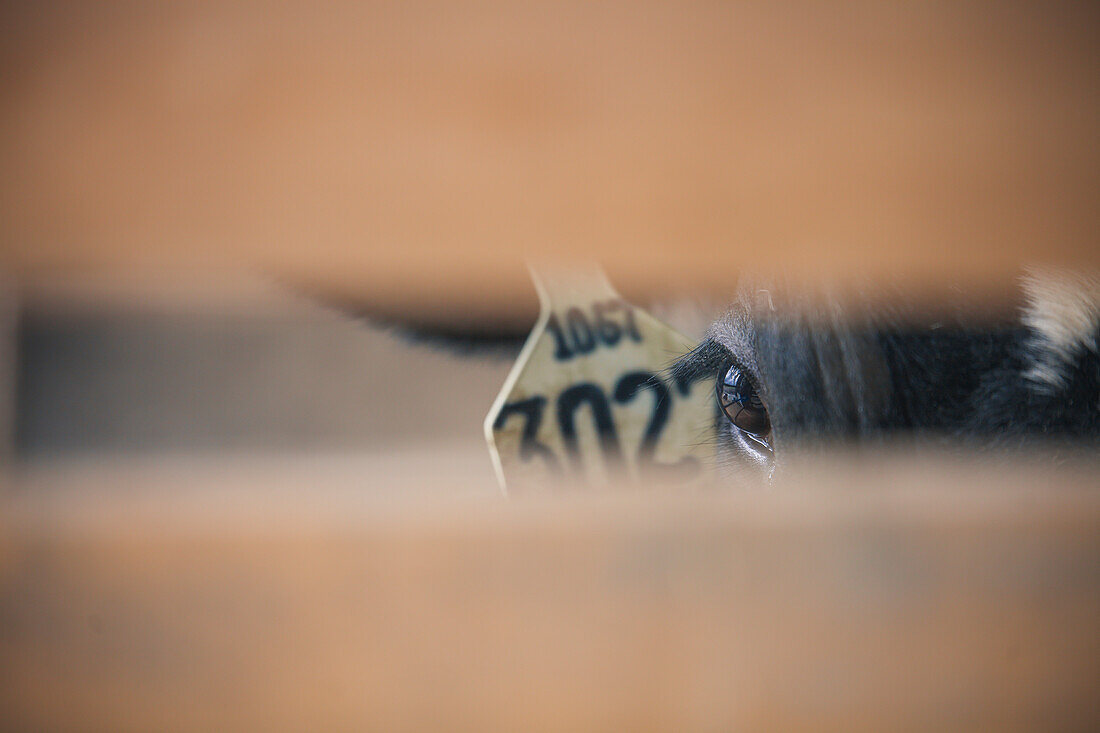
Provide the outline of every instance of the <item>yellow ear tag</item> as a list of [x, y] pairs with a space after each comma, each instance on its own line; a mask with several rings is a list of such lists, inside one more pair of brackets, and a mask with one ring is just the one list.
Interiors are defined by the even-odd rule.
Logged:
[[675, 384], [668, 374], [670, 365], [693, 346], [686, 337], [622, 299], [598, 269], [583, 271], [532, 271], [542, 311], [486, 420], [485, 431], [498, 478], [506, 492], [517, 493], [548, 487], [598, 487], [627, 480], [643, 485], [691, 484], [703, 476], [712, 444], [714, 400], [709, 384]]

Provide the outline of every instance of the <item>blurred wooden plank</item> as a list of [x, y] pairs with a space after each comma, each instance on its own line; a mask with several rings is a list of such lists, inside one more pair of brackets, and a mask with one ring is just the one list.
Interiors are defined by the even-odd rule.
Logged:
[[867, 460], [856, 469], [834, 461], [806, 471], [778, 490], [735, 494], [568, 496], [550, 501], [367, 501], [353, 489], [230, 473], [220, 483], [196, 476], [191, 491], [158, 491], [158, 482], [128, 488], [102, 475], [93, 482], [24, 473], [0, 505], [0, 704], [7, 728], [21, 730], [448, 730], [452, 731], [981, 730], [1088, 729], [1100, 718], [1100, 499], [1095, 490], [1096, 463], [971, 465]]
[[732, 273], [757, 266], [814, 278], [897, 275], [916, 287], [950, 277], [994, 290], [1023, 261], [1098, 264], [1100, 233], [1100, 47], [1095, 42], [1099, 9], [1092, 3], [790, 3], [466, 3], [186, 3], [6, 4], [0, 113], [2, 261], [25, 273], [98, 265], [203, 265], [260, 267], [402, 311], [431, 310], [446, 302], [489, 313], [530, 296], [522, 257], [544, 255], [602, 259], [624, 291], [726, 290]]

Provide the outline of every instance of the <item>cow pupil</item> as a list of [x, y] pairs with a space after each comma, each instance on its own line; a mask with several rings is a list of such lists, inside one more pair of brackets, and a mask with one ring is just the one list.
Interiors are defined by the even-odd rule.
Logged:
[[732, 424], [741, 430], [753, 436], [763, 437], [769, 432], [770, 422], [767, 411], [750, 377], [743, 371], [734, 365], [720, 373], [716, 388], [719, 407]]

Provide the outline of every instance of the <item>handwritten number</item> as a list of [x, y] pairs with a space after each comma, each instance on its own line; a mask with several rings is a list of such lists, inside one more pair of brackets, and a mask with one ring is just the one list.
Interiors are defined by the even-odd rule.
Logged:
[[589, 353], [595, 349], [597, 345], [595, 336], [587, 319], [582, 311], [575, 306], [566, 311], [566, 319], [573, 344], [577, 352], [584, 354]]
[[669, 393], [664, 384], [653, 375], [646, 372], [632, 372], [625, 375], [617, 382], [614, 393], [614, 400], [624, 404], [632, 400], [641, 389], [651, 389], [655, 394], [654, 408], [644, 433], [638, 453], [639, 463], [650, 463], [660, 436], [668, 419], [670, 410]]
[[557, 415], [559, 427], [566, 450], [576, 469], [582, 472], [583, 466], [577, 436], [575, 420], [577, 409], [584, 403], [589, 404], [598, 435], [603, 456], [609, 467], [615, 468], [622, 465], [623, 459], [621, 448], [608, 401], [603, 392], [597, 385], [590, 383], [581, 383], [572, 386], [560, 394], [557, 403]]
[[638, 330], [634, 315], [634, 310], [630, 305], [622, 301], [618, 301], [624, 308], [626, 312], [626, 332], [630, 334], [631, 338], [636, 342], [642, 342], [642, 337]]
[[[592, 308], [595, 325], [589, 320], [584, 311], [577, 307], [571, 307], [564, 313], [564, 327], [557, 314], [551, 314], [545, 325], [555, 340], [554, 358], [559, 361], [567, 361], [577, 356], [591, 353], [600, 344], [613, 349], [620, 341], [625, 333], [636, 343], [643, 340], [638, 328], [633, 308], [620, 298], [594, 303]], [[625, 323], [621, 324], [616, 320], [607, 316], [620, 310], [625, 314]]]
[[504, 405], [493, 424], [494, 431], [502, 430], [511, 414], [521, 414], [525, 419], [519, 449], [519, 458], [526, 463], [535, 455], [543, 460], [552, 474], [559, 474], [561, 470], [557, 458], [549, 447], [539, 441], [537, 436], [541, 423], [544, 409], [547, 401], [545, 397], [538, 396]]
[[633, 400], [642, 389], [653, 391], [654, 403], [650, 419], [645, 429], [637, 457], [639, 467], [646, 470], [653, 470], [680, 479], [686, 479], [699, 470], [698, 461], [693, 457], [687, 455], [674, 464], [659, 463], [655, 458], [657, 444], [670, 416], [672, 405], [671, 393], [662, 380], [647, 372], [631, 372], [620, 378], [615, 387], [614, 397], [616, 401], [624, 404]]
[[574, 355], [566, 343], [565, 337], [556, 314], [552, 314], [547, 322], [547, 328], [551, 333], [555, 340], [556, 346], [554, 358], [559, 361], [563, 361], [571, 359]]
[[[592, 321], [579, 307], [572, 307], [564, 312], [564, 326], [556, 313], [550, 315], [545, 326], [555, 340], [554, 358], [560, 362], [593, 352], [600, 344], [613, 349], [625, 336], [636, 342], [643, 341], [632, 306], [619, 298], [592, 303]], [[662, 463], [656, 459], [657, 446], [670, 418], [673, 398], [669, 387], [651, 372], [637, 371], [625, 374], [616, 382], [612, 397], [617, 404], [628, 404], [643, 391], [652, 392], [653, 406], [637, 452], [637, 463], [639, 468], [677, 479], [685, 479], [700, 470], [699, 460], [688, 455], [673, 463]], [[589, 408], [606, 465], [612, 470], [623, 467], [624, 458], [609, 399], [597, 384], [587, 382], [573, 385], [559, 395], [555, 406], [558, 426], [568, 460], [578, 472], [583, 472], [583, 462], [576, 429], [577, 411], [586, 404]], [[493, 430], [501, 430], [512, 415], [519, 414], [525, 419], [519, 446], [519, 459], [526, 462], [537, 456], [545, 462], [551, 473], [560, 474], [561, 466], [553, 450], [537, 439], [547, 401], [545, 397], [536, 396], [505, 405], [494, 422]], [[681, 396], [688, 396], [692, 385], [679, 379], [674, 386]], [[608, 316], [620, 310], [624, 312], [623, 321]]]
[[620, 301], [607, 301], [594, 304], [594, 311], [597, 331], [602, 342], [609, 347], [617, 344], [622, 335], [622, 329], [618, 323], [606, 317], [607, 312], [618, 308], [622, 302]]

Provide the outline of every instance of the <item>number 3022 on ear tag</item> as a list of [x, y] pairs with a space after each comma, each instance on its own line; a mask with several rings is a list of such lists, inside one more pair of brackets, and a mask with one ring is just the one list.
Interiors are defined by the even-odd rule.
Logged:
[[507, 493], [524, 493], [540, 488], [600, 487], [623, 482], [636, 482], [643, 486], [693, 483], [703, 475], [712, 443], [713, 397], [703, 385], [676, 384], [668, 377], [669, 366], [692, 346], [686, 337], [622, 299], [599, 270], [532, 272], [542, 311], [486, 420], [485, 431], [498, 478]]

